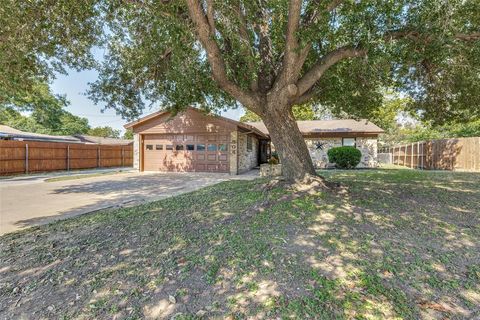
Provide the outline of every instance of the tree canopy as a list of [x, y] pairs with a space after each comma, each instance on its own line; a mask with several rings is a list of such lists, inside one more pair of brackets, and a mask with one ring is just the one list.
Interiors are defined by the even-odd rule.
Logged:
[[[287, 177], [301, 177], [314, 171], [305, 146], [299, 143], [302, 138], [291, 111], [294, 104], [313, 103], [356, 117], [370, 117], [381, 106], [384, 88], [391, 87], [411, 97], [410, 110], [416, 111], [424, 119], [440, 124], [453, 119], [459, 121], [480, 117], [480, 2], [476, 0], [435, 1], [431, 0], [366, 1], [346, 0], [290, 0], [268, 1], [213, 0], [113, 1], [89, 0], [81, 1], [61, 0], [52, 2], [7, 0], [2, 9], [0, 39], [0, 99], [8, 100], [30, 88], [34, 79], [50, 79], [53, 71], [62, 71], [64, 64], [77, 68], [97, 67], [100, 76], [92, 85], [88, 95], [96, 102], [104, 102], [128, 119], [139, 117], [147, 102], [158, 104], [163, 108], [180, 109], [192, 104], [218, 110], [241, 105], [259, 116], [264, 121], [279, 152]], [[92, 51], [99, 46], [106, 49], [103, 63], [96, 65]]]
[[[199, 41], [190, 7], [201, 6], [203, 19], [215, 28], [214, 40], [222, 57], [227, 80], [245, 91], [262, 86], [264, 91], [269, 90], [281, 69], [286, 56], [288, 22], [293, 10], [299, 10], [295, 32], [297, 39], [295, 48], [303, 62], [299, 72], [301, 100], [312, 97], [317, 102], [358, 115], [380, 105], [382, 87], [394, 85], [413, 96], [411, 107], [425, 111], [424, 117], [443, 122], [450, 118], [469, 118], [480, 115], [480, 45], [480, 3], [475, 0], [459, 1], [356, 1], [350, 0], [314, 1], [167, 1], [57, 1], [51, 2], [35, 1], [21, 2], [6, 0], [0, 15], [0, 89], [0, 100], [9, 100], [27, 91], [31, 93], [35, 78], [49, 79], [66, 65], [79, 69], [96, 67], [92, 48], [103, 46], [108, 49], [104, 63], [99, 67], [100, 77], [90, 92], [93, 99], [107, 102], [107, 106], [118, 110], [127, 118], [136, 118], [143, 109], [146, 100], [168, 107], [179, 107], [195, 104], [222, 109], [236, 105], [238, 98], [211, 80], [213, 70]], [[312, 81], [314, 86], [305, 90]]]
[[86, 134], [101, 137], [120, 138], [120, 130], [117, 130], [112, 128], [108, 126], [98, 126], [100, 127], [91, 128]]
[[23, 131], [37, 133], [57, 135], [65, 135], [86, 134], [105, 137], [119, 138], [121, 132], [108, 126], [91, 128], [86, 118], [76, 116], [64, 109], [70, 104], [65, 96], [53, 94], [46, 83], [37, 83], [33, 85], [31, 93], [27, 93], [23, 96], [18, 95], [13, 99], [0, 103], [0, 124], [4, 124]]
[[[302, 104], [304, 105], [298, 105], [293, 107], [292, 112], [296, 120], [316, 120], [320, 118], [320, 115], [316, 113], [316, 108], [309, 104]], [[251, 111], [247, 109], [244, 115], [240, 119], [241, 122], [254, 122], [261, 121], [260, 117]]]

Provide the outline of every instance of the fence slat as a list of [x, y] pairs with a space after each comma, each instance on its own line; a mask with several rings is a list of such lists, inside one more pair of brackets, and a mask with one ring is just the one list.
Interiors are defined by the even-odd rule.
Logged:
[[384, 151], [392, 154], [392, 163], [398, 165], [414, 168], [419, 168], [427, 170], [449, 170], [472, 171], [480, 171], [480, 137], [473, 137], [469, 138], [461, 138], [433, 140], [402, 145], [392, 146], [394, 147], [383, 148]]
[[[59, 170], [68, 170], [94, 168], [100, 165], [97, 153], [100, 145], [88, 144], [74, 144], [47, 142], [27, 141], [0, 140], [0, 175], [29, 173], [36, 172], [43, 172]], [[102, 145], [102, 167], [118, 167], [123, 166], [128, 167], [133, 165], [133, 145]]]

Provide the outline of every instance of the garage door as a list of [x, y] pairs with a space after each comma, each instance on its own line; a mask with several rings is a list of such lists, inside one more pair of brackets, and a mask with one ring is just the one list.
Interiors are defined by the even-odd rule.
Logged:
[[190, 135], [180, 134], [152, 134], [144, 136], [143, 151], [144, 171], [159, 171], [182, 172], [190, 171], [201, 172], [229, 172], [229, 157], [228, 153], [229, 141], [229, 134], [194, 134]]

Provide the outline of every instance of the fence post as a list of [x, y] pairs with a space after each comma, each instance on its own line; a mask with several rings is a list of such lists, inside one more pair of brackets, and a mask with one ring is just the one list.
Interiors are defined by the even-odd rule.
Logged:
[[122, 155], [122, 161], [121, 164], [122, 162], [122, 167], [126, 166], [124, 164], [124, 149], [123, 145], [121, 149], [122, 153], [121, 151]]
[[100, 152], [100, 147], [97, 147], [97, 168], [100, 168], [101, 157]]
[[67, 145], [67, 171], [70, 171], [70, 147], [71, 146]]
[[422, 159], [421, 164], [422, 162], [422, 167], [423, 171], [425, 169], [424, 158], [426, 157], [425, 152], [425, 148], [426, 142], [423, 142], [422, 145]]
[[417, 140], [417, 150], [416, 165], [417, 170], [419, 167], [419, 162], [420, 164], [419, 159], [419, 143]]
[[413, 148], [414, 144], [413, 142], [411, 145], [411, 151], [410, 158], [411, 158], [410, 160], [411, 164], [411, 168], [413, 168], [413, 162], [414, 152], [413, 154], [414, 146]]
[[406, 165], [407, 153], [407, 149], [408, 151], [407, 145], [402, 146], [402, 149], [404, 149], [404, 157], [403, 166], [404, 166], [408, 167], [407, 163]]
[[28, 144], [25, 144], [25, 173], [28, 174], [29, 172], [29, 148]]

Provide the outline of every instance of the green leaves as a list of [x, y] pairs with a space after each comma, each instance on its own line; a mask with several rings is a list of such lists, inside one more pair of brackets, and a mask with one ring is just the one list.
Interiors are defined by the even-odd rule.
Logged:
[[[100, 76], [88, 92], [94, 102], [104, 102], [127, 119], [137, 118], [147, 106], [179, 110], [189, 105], [219, 110], [238, 106], [237, 99], [224, 92], [212, 78], [212, 69], [207, 60], [207, 54], [198, 41], [185, 1], [115, 1], [87, 0], [79, 2], [67, 0], [18, 2], [7, 0], [0, 10], [0, 103], [24, 96], [33, 90], [35, 83], [51, 80], [55, 72], [64, 72], [64, 66], [80, 69], [97, 68]], [[422, 0], [381, 1], [377, 0], [337, 2], [305, 0], [302, 5], [300, 26], [296, 34], [300, 50], [311, 47], [298, 77], [304, 76], [323, 56], [340, 47], [360, 48], [367, 51], [365, 57], [345, 59], [329, 69], [310, 91], [313, 95], [313, 102], [331, 109], [333, 113], [361, 117], [370, 116], [381, 106], [384, 87], [390, 87], [412, 97], [411, 111], [420, 111], [424, 119], [440, 123], [453, 119], [462, 120], [480, 116], [480, 41], [471, 35], [480, 34], [480, 3], [475, 0], [434, 1]], [[283, 67], [286, 28], [288, 17], [288, 1], [267, 1], [212, 0], [215, 29], [212, 36], [221, 53], [227, 79], [248, 93], [263, 94], [271, 88]], [[104, 53], [103, 61], [95, 61], [91, 51], [100, 48]]]

